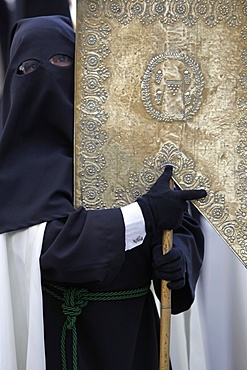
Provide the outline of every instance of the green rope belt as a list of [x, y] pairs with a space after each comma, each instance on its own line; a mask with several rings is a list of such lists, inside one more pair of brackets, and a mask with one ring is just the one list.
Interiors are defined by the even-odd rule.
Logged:
[[130, 290], [107, 292], [91, 292], [86, 289], [70, 288], [55, 285], [43, 286], [42, 287], [44, 291], [62, 302], [62, 310], [66, 318], [63, 327], [61, 337], [61, 347], [62, 369], [67, 370], [66, 355], [66, 335], [68, 330], [72, 330], [72, 348], [73, 370], [77, 370], [77, 340], [76, 319], [81, 313], [83, 308], [91, 301], [114, 301], [130, 299], [145, 296], [149, 291], [149, 286], [143, 286], [145, 287]]

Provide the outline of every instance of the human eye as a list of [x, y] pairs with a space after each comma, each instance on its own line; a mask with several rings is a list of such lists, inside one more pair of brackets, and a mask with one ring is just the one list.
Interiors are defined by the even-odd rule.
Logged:
[[36, 70], [39, 65], [39, 61], [32, 59], [22, 62], [21, 64], [18, 68], [17, 73], [22, 75], [23, 74], [27, 74], [31, 73]]
[[53, 64], [57, 66], [64, 67], [70, 66], [73, 62], [73, 59], [70, 57], [66, 55], [61, 54], [57, 54], [55, 55], [49, 59], [49, 61], [52, 65]]

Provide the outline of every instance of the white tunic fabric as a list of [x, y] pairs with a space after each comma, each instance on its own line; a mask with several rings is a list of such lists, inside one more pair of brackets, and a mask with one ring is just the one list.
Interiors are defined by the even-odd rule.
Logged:
[[0, 290], [1, 294], [0, 305], [0, 370], [45, 370], [44, 340], [43, 319], [43, 310], [41, 288], [41, 281], [39, 260], [46, 223], [43, 223], [24, 230], [7, 233], [0, 235]]
[[171, 354], [173, 370], [245, 370], [247, 361], [247, 322], [246, 318], [247, 308], [246, 281], [247, 283], [247, 270], [229, 248], [208, 223], [205, 219], [202, 219], [202, 226], [205, 236], [205, 257], [200, 277], [197, 285], [195, 301], [190, 310], [172, 318]]

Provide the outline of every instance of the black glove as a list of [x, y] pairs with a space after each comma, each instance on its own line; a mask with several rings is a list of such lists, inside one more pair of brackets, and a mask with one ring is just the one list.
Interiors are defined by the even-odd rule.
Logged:
[[173, 247], [169, 252], [163, 255], [162, 250], [162, 245], [158, 245], [153, 248], [153, 261], [152, 265], [154, 274], [157, 279], [169, 281], [167, 285], [169, 289], [177, 290], [183, 288], [185, 284], [186, 274], [186, 259], [182, 248], [177, 247]]
[[184, 211], [186, 211], [187, 207], [186, 201], [189, 200], [198, 199], [206, 196], [207, 194], [205, 190], [171, 190], [169, 184], [172, 174], [172, 166], [166, 166], [164, 171], [147, 193], [137, 200], [138, 203], [141, 208], [146, 224], [146, 231], [154, 232], [158, 230], [170, 230], [178, 228], [182, 221]]

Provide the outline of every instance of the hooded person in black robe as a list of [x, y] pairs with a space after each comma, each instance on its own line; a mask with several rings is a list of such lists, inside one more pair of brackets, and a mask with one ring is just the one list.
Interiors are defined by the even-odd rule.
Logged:
[[[10, 235], [19, 230], [27, 230], [31, 227], [45, 222], [40, 263], [43, 292], [44, 333], [46, 370], [99, 370], [158, 370], [159, 352], [159, 319], [153, 295], [149, 289], [152, 278], [159, 295], [160, 279], [170, 280], [169, 286], [172, 290], [172, 312], [176, 314], [188, 309], [194, 300], [194, 293], [203, 257], [203, 235], [197, 222], [186, 212], [187, 200], [197, 199], [206, 195], [204, 190], [180, 191], [171, 191], [169, 186], [172, 170], [170, 165], [148, 192], [131, 205], [122, 208], [86, 211], [83, 207], [75, 210], [73, 206], [73, 100], [74, 78], [73, 72], [74, 46], [74, 32], [69, 19], [61, 16], [28, 18], [18, 22], [13, 31], [9, 66], [7, 70], [3, 94], [2, 131], [0, 139], [0, 194], [1, 200], [0, 223], [0, 235]], [[173, 249], [163, 257], [161, 250], [161, 237], [163, 229], [174, 229]], [[141, 237], [140, 224], [130, 216], [134, 208], [136, 217], [145, 222], [145, 234]], [[127, 243], [126, 231], [130, 225], [137, 237]]]

